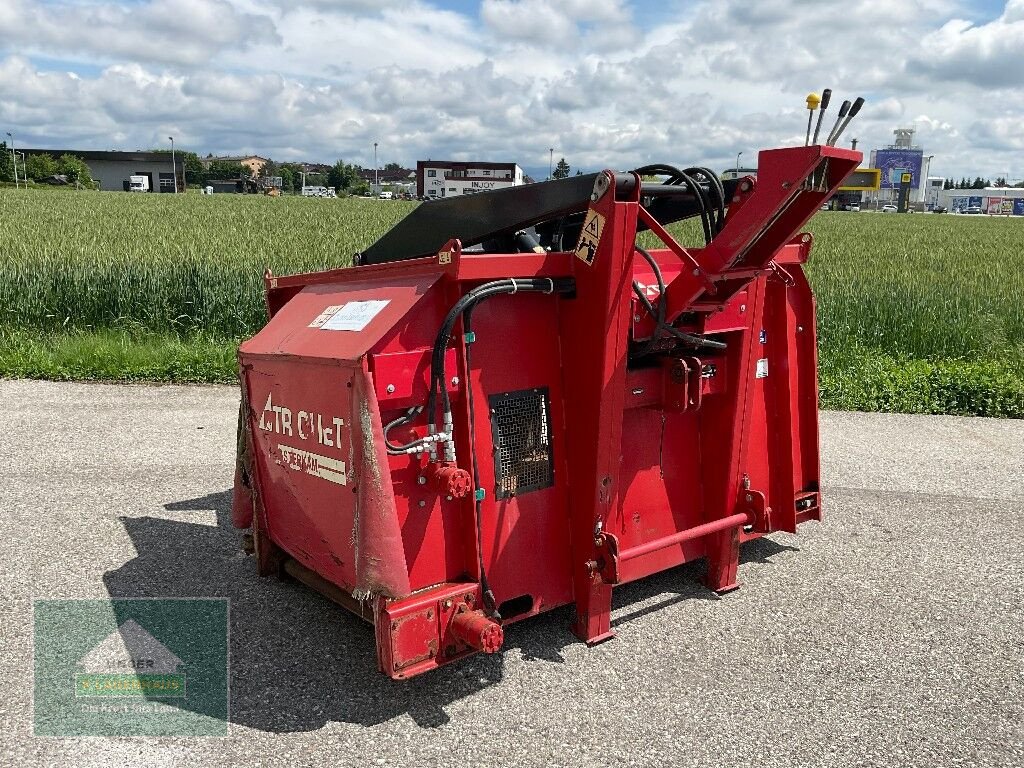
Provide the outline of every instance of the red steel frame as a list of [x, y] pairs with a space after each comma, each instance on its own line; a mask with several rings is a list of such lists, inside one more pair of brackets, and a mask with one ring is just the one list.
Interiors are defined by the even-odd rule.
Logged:
[[[266, 276], [269, 325], [239, 349], [243, 394], [233, 522], [252, 529], [260, 573], [287, 571], [375, 624], [380, 669], [393, 678], [407, 678], [477, 651], [494, 652], [502, 645], [502, 625], [566, 603], [576, 604], [575, 634], [590, 644], [610, 638], [612, 587], [692, 560], [707, 558], [707, 588], [721, 593], [735, 588], [740, 544], [773, 531], [795, 532], [798, 523], [821, 518], [818, 455], [816, 335], [813, 297], [802, 269], [812, 238], [798, 231], [862, 159], [859, 152], [815, 145], [761, 152], [758, 179], [744, 179], [731, 202], [724, 230], [705, 248], [687, 250], [674, 241], [641, 205], [639, 184], [620, 198], [610, 171], [589, 208], [604, 220], [598, 246], [589, 263], [571, 252], [539, 254], [465, 254], [456, 240], [434, 257], [285, 277]], [[447, 361], [459, 469], [473, 472], [470, 444], [475, 439], [483, 500], [478, 521], [473, 496], [425, 456], [391, 456], [384, 451], [382, 425], [426, 399], [430, 348], [444, 314], [470, 287], [506, 277], [574, 277], [575, 296], [503, 295], [484, 302], [475, 313], [471, 369], [466, 366], [466, 338], [456, 332]], [[547, 387], [554, 472], [551, 487], [497, 500], [487, 397], [498, 392]], [[655, 328], [632, 292], [634, 279], [666, 304], [668, 320], [682, 330], [725, 342], [727, 346], [630, 367], [629, 342], [650, 337]], [[361, 332], [323, 332], [310, 322], [328, 307], [371, 298], [390, 302]], [[642, 222], [665, 243], [651, 252], [664, 273], [666, 296], [658, 297], [650, 267], [634, 250], [638, 222]], [[503, 612], [500, 622], [482, 608], [480, 561]], [[425, 434], [423, 417], [391, 437], [403, 441]], [[467, 387], [473, 387], [475, 418], [471, 419]]]

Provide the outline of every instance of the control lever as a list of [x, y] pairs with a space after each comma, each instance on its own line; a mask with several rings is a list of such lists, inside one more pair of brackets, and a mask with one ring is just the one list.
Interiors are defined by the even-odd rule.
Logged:
[[834, 134], [830, 139], [829, 144], [834, 146], [852, 119], [860, 110], [864, 103], [864, 97], [858, 97], [854, 102], [847, 115], [845, 120], [838, 128], [838, 130], [834, 129]]
[[821, 100], [821, 99], [817, 94], [812, 92], [806, 98], [806, 104], [809, 112], [805, 142], [805, 146], [809, 145], [814, 112]]
[[835, 124], [829, 134], [825, 144], [828, 145], [832, 145], [833, 137], [836, 131], [851, 108], [851, 103], [849, 100], [845, 100], [842, 104]]

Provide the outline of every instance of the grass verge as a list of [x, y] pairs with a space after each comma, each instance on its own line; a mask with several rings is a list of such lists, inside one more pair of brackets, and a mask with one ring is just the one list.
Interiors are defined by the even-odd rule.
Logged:
[[[823, 350], [820, 360], [820, 401], [824, 409], [1024, 418], [1024, 373], [1011, 364], [993, 360], [929, 360], [897, 358], [876, 350], [860, 348], [834, 356]], [[33, 332], [0, 331], [0, 369], [4, 376], [53, 380], [148, 381], [188, 383], [236, 383], [236, 341], [197, 335], [186, 337], [113, 330], [57, 332], [41, 336]]]
[[189, 383], [237, 383], [236, 342], [197, 335], [182, 337], [172, 335], [144, 334], [106, 329], [93, 331], [71, 331], [40, 334], [32, 331], [0, 330], [0, 371], [4, 377], [56, 380], [151, 381]]
[[833, 357], [824, 349], [819, 357], [819, 383], [821, 407], [825, 409], [1024, 418], [1024, 371], [1015, 363], [989, 359], [970, 360], [950, 359], [931, 360], [896, 357], [876, 349], [857, 348]]

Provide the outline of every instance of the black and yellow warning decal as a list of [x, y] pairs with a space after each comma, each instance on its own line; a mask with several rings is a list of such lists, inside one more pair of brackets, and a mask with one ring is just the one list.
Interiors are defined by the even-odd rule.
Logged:
[[587, 213], [577, 244], [574, 250], [577, 256], [587, 264], [592, 265], [594, 261], [604, 228], [605, 217], [592, 208]]

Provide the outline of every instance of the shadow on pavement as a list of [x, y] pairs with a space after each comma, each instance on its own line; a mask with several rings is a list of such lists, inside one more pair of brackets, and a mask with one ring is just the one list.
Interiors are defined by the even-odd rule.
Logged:
[[[282, 732], [317, 730], [333, 720], [373, 726], [406, 713], [421, 727], [437, 727], [449, 722], [445, 707], [502, 680], [504, 654], [477, 655], [406, 682], [393, 682], [377, 670], [373, 627], [294, 580], [257, 577], [253, 560], [240, 550], [241, 533], [230, 524], [231, 490], [166, 504], [167, 511], [216, 511], [217, 526], [148, 517], [121, 519], [138, 555], [122, 567], [103, 575], [110, 597], [225, 597], [230, 599], [230, 722], [265, 731]], [[615, 589], [613, 625], [618, 625], [688, 599], [719, 599], [700, 584], [704, 563], [691, 563]], [[506, 628], [505, 652], [517, 647], [526, 661], [563, 663], [563, 648], [579, 641], [570, 633], [571, 608], [563, 607]], [[793, 549], [762, 538], [743, 547], [743, 561], [766, 562], [769, 556]], [[623, 615], [622, 610], [667, 594], [668, 599]]]

